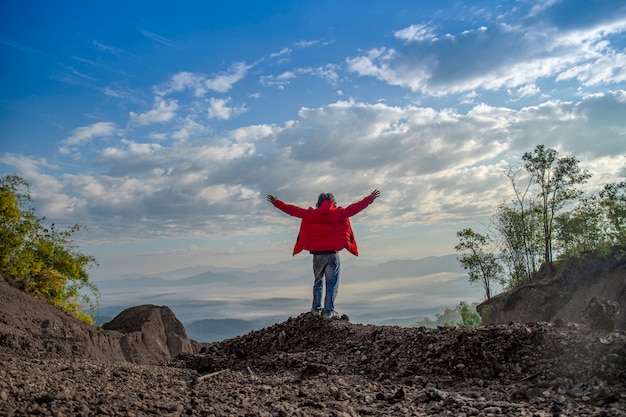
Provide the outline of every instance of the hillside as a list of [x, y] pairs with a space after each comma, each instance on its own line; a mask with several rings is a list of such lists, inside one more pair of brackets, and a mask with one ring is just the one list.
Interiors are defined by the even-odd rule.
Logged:
[[[333, 416], [522, 415], [530, 416], [575, 415], [621, 416], [626, 408], [626, 332], [593, 331], [581, 325], [540, 323], [496, 325], [475, 329], [426, 329], [352, 324], [345, 315], [341, 320], [329, 320], [307, 313], [243, 336], [210, 344], [197, 344], [183, 338], [176, 319], [168, 316], [165, 307], [141, 306], [116, 317], [113, 331], [82, 325], [41, 300], [30, 297], [0, 279], [0, 416], [25, 415], [72, 415], [169, 416], [195, 415], [272, 416]], [[131, 351], [162, 343], [171, 332], [193, 349], [157, 364], [148, 364], [154, 356], [127, 355]]]
[[544, 276], [531, 283], [497, 295], [479, 305], [477, 308], [483, 320], [483, 324], [504, 324], [512, 321], [519, 322], [559, 321], [580, 323], [589, 322], [591, 318], [584, 314], [592, 299], [598, 298], [607, 304], [613, 304], [616, 308], [612, 321], [615, 329], [626, 330], [626, 258], [623, 254], [626, 248], [617, 247], [611, 255], [601, 258], [591, 255], [578, 259], [571, 259], [556, 265], [556, 272], [551, 276]]
[[181, 353], [190, 353], [198, 350], [199, 344], [187, 338], [184, 328], [168, 307], [140, 306], [125, 311], [102, 328], [88, 325], [74, 319], [45, 300], [35, 298], [16, 288], [11, 277], [0, 271], [0, 358], [18, 356], [31, 357], [80, 358], [109, 361], [126, 361], [147, 364], [158, 364], [171, 359]]

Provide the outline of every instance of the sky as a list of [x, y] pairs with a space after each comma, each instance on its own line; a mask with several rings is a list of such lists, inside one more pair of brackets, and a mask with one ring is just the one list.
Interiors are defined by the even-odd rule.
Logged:
[[59, 226], [83, 224], [87, 231], [75, 237], [82, 252], [96, 257], [100, 265], [89, 274], [101, 279], [202, 266], [237, 268], [290, 260], [299, 221], [274, 209], [266, 200], [267, 193], [302, 207], [314, 206], [319, 193], [331, 192], [344, 207], [379, 188], [382, 197], [351, 220], [361, 252], [357, 262], [380, 262], [391, 259], [417, 259], [454, 253], [457, 231], [470, 226], [481, 232], [498, 204], [511, 202], [513, 193], [504, 171], [520, 165], [522, 155], [541, 144], [558, 151], [560, 156], [575, 156], [593, 176], [585, 186], [587, 192], [597, 192], [604, 184], [623, 180], [626, 164], [626, 1], [541, 0], [496, 1], [330, 0], [102, 2], [25, 0], [0, 3], [0, 175], [17, 174], [29, 182], [36, 212]]

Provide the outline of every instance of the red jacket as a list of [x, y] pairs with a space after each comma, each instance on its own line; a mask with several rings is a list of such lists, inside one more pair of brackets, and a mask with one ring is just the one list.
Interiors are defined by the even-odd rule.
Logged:
[[332, 201], [328, 200], [323, 201], [319, 208], [310, 208], [306, 209], [276, 200], [274, 206], [289, 215], [302, 219], [298, 236], [293, 251], [293, 256], [303, 250], [314, 251], [339, 251], [345, 248], [351, 253], [358, 257], [358, 247], [348, 218], [357, 214], [374, 201], [370, 195], [363, 199], [346, 207], [336, 207]]

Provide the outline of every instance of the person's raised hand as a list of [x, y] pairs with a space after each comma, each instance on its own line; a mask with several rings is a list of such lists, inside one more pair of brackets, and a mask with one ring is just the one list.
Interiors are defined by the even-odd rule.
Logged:
[[380, 191], [377, 189], [375, 189], [370, 195], [370, 197], [374, 200], [380, 196]]
[[267, 194], [267, 199], [270, 203], [274, 205], [277, 199], [276, 197], [270, 194], [268, 196]]

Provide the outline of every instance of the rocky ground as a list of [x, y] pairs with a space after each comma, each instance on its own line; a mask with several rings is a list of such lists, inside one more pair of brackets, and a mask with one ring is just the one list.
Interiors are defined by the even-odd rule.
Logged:
[[99, 328], [80, 323], [44, 301], [29, 296], [12, 285], [10, 277], [0, 274], [0, 416], [331, 416], [626, 416], [626, 332], [594, 330], [565, 322], [493, 325], [475, 329], [441, 328], [433, 329], [351, 324], [346, 316], [333, 321], [308, 312], [270, 327], [218, 343], [200, 344], [188, 340], [180, 323], [166, 307], [140, 306], [120, 314], [109, 327]]
[[46, 350], [26, 356], [17, 351], [0, 350], [0, 416], [42, 415], [61, 416], [115, 415], [120, 416], [421, 416], [626, 416], [626, 332], [593, 331], [573, 325], [543, 323], [490, 326], [478, 329], [426, 328], [406, 328], [351, 324], [345, 316], [340, 320], [330, 320], [307, 313], [282, 323], [233, 339], [205, 345], [195, 354], [185, 354], [161, 365], [145, 365], [97, 360], [56, 353], [51, 343]]

